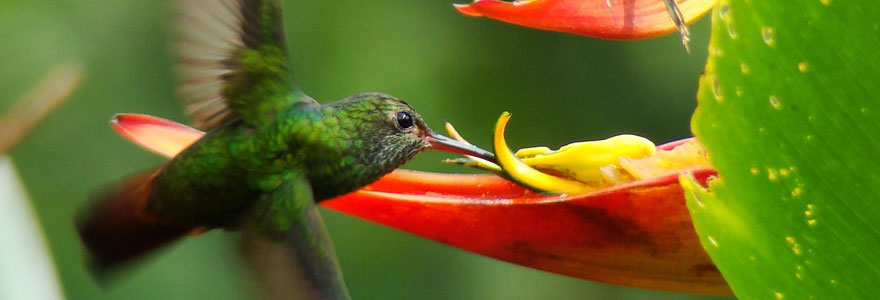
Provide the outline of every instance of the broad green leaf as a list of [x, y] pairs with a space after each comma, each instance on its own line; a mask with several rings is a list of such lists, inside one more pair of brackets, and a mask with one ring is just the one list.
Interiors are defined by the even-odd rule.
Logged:
[[788, 1], [719, 0], [714, 11], [710, 55], [698, 93], [699, 105], [692, 122], [692, 130], [705, 145], [712, 163], [721, 176], [709, 184], [709, 190], [701, 190], [690, 180], [689, 207], [702, 243], [739, 298], [811, 299], [838, 299], [871, 298], [880, 292], [877, 280], [880, 276], [880, 158], [880, 98], [880, 6], [875, 3], [831, 0]]

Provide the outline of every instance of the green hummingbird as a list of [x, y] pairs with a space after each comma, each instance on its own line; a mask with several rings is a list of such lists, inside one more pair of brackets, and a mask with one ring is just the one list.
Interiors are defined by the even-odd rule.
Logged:
[[277, 0], [179, 0], [178, 5], [178, 48], [180, 79], [178, 88], [194, 126], [209, 132], [172, 159], [158, 167], [115, 184], [93, 196], [91, 202], [75, 220], [79, 234], [92, 257], [92, 265], [96, 271], [109, 271], [162, 247], [186, 235], [216, 228], [243, 229], [250, 238], [245, 250], [258, 252], [251, 256], [290, 276], [303, 279], [300, 293], [311, 298], [349, 298], [332, 246], [316, 208], [316, 202], [354, 191], [380, 178], [425, 150], [434, 149], [470, 155], [492, 160], [492, 153], [438, 134], [431, 130], [416, 111], [403, 100], [381, 93], [363, 93], [323, 106], [300, 91], [294, 84], [290, 62], [287, 56], [281, 5]]

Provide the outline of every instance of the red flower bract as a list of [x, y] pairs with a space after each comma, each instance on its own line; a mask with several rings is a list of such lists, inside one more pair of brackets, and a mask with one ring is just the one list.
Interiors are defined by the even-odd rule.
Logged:
[[[509, 2], [494, 0], [477, 0], [470, 4], [455, 4], [457, 11], [470, 16], [483, 16], [518, 25], [540, 29], [564, 32], [606, 39], [627, 40], [650, 38], [676, 31], [675, 25], [671, 20], [662, 0], [613, 0], [611, 6], [607, 5], [605, 0], [524, 0]], [[685, 21], [690, 24], [706, 13], [714, 4], [714, 0], [682, 0], [677, 1]]]
[[[529, 267], [591, 280], [651, 289], [703, 294], [730, 295], [729, 288], [701, 246], [693, 228], [677, 173], [611, 187], [580, 195], [548, 195], [532, 192], [502, 178], [492, 175], [443, 174], [402, 170], [398, 170], [359, 191], [322, 202], [323, 206], [473, 252]], [[689, 170], [701, 183], [716, 173], [710, 169]], [[680, 142], [659, 147], [675, 147]]]

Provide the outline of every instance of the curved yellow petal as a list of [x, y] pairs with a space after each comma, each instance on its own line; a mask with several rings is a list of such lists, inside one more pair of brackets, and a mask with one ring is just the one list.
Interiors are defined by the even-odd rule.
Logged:
[[499, 163], [504, 170], [514, 179], [522, 184], [538, 190], [555, 193], [561, 193], [572, 194], [588, 192], [596, 189], [575, 180], [571, 180], [547, 174], [531, 167], [519, 159], [514, 154], [508, 147], [503, 135], [505, 127], [511, 116], [509, 112], [504, 112], [497, 122], [494, 135], [494, 149]]

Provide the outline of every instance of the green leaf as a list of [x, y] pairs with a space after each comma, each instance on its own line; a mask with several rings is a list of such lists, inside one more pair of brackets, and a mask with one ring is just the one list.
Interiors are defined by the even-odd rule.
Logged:
[[692, 120], [692, 131], [705, 144], [711, 161], [721, 175], [706, 191], [689, 181], [689, 206], [701, 241], [739, 298], [834, 299], [870, 298], [880, 293], [880, 225], [880, 210], [877, 205], [880, 194], [880, 109], [877, 93], [880, 89], [880, 6], [861, 2], [830, 0], [784, 1], [731, 0], [718, 2], [714, 11], [710, 55], [698, 94], [698, 108]]

